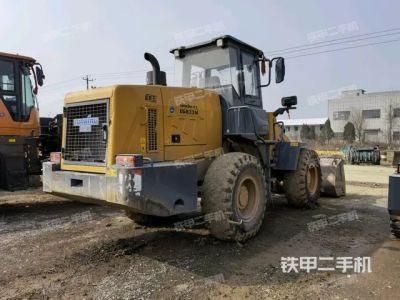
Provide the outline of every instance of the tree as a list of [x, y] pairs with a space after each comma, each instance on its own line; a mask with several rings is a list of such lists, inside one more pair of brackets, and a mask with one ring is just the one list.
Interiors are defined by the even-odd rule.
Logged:
[[334, 136], [334, 132], [331, 126], [330, 120], [328, 118], [324, 125], [324, 128], [326, 132], [326, 138], [329, 142]]
[[308, 140], [310, 128], [307, 124], [303, 124], [301, 128], [300, 135], [301, 139], [304, 140]]
[[361, 110], [359, 110], [353, 109], [352, 115], [351, 119], [353, 124], [355, 128], [356, 137], [357, 137], [359, 143], [362, 143], [363, 141], [364, 125], [365, 121]]
[[356, 133], [354, 124], [350, 122], [346, 122], [348, 123], [344, 126], [343, 138], [350, 144], [354, 142], [356, 137]]
[[308, 137], [309, 140], [315, 140], [316, 138], [315, 127], [313, 126], [309, 126]]
[[320, 138], [321, 142], [325, 143], [327, 141], [329, 142], [334, 136], [334, 132], [331, 127], [331, 124], [329, 119], [327, 119], [327, 120], [323, 126], [323, 127], [320, 133]]
[[323, 144], [325, 144], [326, 140], [327, 140], [326, 135], [326, 131], [325, 133], [324, 127], [323, 127], [320, 132], [319, 139], [319, 141]]
[[385, 111], [386, 119], [386, 131], [387, 143], [389, 147], [391, 146], [393, 141], [393, 137], [392, 133], [394, 120], [395, 116], [392, 106], [391, 102], [389, 106]]
[[302, 140], [315, 140], [316, 136], [315, 132], [315, 128], [312, 126], [306, 125], [308, 124], [303, 124], [301, 128], [300, 135]]

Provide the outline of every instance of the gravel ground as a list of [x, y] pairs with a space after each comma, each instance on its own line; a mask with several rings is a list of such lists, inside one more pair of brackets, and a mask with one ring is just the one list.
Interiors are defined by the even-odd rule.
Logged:
[[[308, 298], [335, 299], [382, 299], [397, 298], [400, 293], [400, 241], [393, 239], [389, 231], [387, 209], [387, 175], [393, 172], [391, 168], [375, 166], [346, 166], [347, 196], [339, 199], [322, 198], [316, 210], [298, 210], [288, 207], [284, 198], [280, 196], [274, 197], [274, 207], [269, 207], [260, 234], [244, 245], [221, 242], [210, 237], [207, 230], [201, 228], [181, 231], [177, 231], [172, 228], [147, 228], [137, 225], [125, 216], [123, 212], [110, 207], [104, 207], [73, 202], [34, 190], [19, 192], [0, 192], [0, 299], [210, 299], [246, 298], [251, 299], [304, 299]], [[371, 273], [363, 273], [315, 270], [284, 273], [281, 268], [281, 257], [305, 257], [371, 257]], [[336, 221], [342, 213], [349, 213], [357, 218], [319, 228], [311, 227], [310, 223], [326, 218]]]

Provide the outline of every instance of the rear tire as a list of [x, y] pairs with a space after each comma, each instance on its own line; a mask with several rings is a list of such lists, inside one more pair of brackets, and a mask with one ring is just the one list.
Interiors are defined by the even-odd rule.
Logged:
[[215, 159], [208, 169], [203, 183], [202, 206], [202, 213], [206, 215], [212, 213], [223, 214], [222, 220], [210, 220], [208, 225], [211, 235], [219, 239], [232, 241], [243, 242], [255, 236], [259, 230], [263, 221], [267, 200], [271, 198], [266, 188], [266, 183], [262, 166], [257, 158], [249, 154], [238, 152], [233, 152], [221, 156]]
[[287, 172], [284, 176], [284, 187], [287, 200], [290, 205], [297, 208], [305, 208], [303, 207], [314, 208], [317, 206], [317, 202], [320, 197], [320, 193], [322, 180], [320, 163], [316, 152], [312, 150], [302, 149], [299, 156], [297, 171]]

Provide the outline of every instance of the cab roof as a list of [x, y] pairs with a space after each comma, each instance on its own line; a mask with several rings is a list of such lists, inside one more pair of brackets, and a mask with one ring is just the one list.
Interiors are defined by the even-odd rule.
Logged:
[[31, 63], [35, 63], [37, 61], [34, 58], [26, 56], [23, 56], [18, 54], [14, 54], [2, 52], [0, 52], [0, 58], [3, 57], [14, 59], [18, 60], [27, 61]]
[[230, 35], [224, 35], [212, 39], [208, 41], [195, 44], [187, 46], [183, 46], [170, 50], [170, 53], [174, 54], [175, 50], [178, 50], [183, 53], [192, 50], [208, 46], [217, 45], [217, 41], [222, 39], [224, 44], [223, 47], [228, 47], [233, 45], [244, 49], [254, 53], [259, 56], [263, 56], [263, 52], [260, 50], [234, 37]]

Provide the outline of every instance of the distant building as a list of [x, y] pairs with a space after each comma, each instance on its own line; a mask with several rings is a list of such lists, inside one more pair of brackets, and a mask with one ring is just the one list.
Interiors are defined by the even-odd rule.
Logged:
[[294, 119], [280, 120], [284, 122], [285, 129], [285, 133], [291, 140], [296, 141], [302, 141], [300, 135], [301, 129], [303, 125], [307, 125], [313, 128], [314, 128], [317, 137], [319, 136], [322, 129], [324, 125], [327, 120], [327, 118], [312, 118], [308, 119]]
[[332, 99], [328, 101], [328, 116], [331, 122], [331, 126], [337, 137], [342, 137], [344, 128], [347, 122], [352, 122], [354, 125], [362, 119], [363, 129], [363, 138], [365, 142], [376, 143], [388, 143], [390, 140], [394, 143], [400, 143], [400, 91], [368, 93], [361, 89], [356, 90], [343, 91], [339, 99]]

